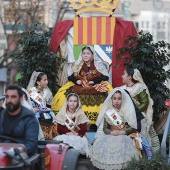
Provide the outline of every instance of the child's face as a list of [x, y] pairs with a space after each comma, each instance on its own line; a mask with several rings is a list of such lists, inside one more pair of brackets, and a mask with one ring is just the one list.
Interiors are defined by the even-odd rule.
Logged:
[[37, 81], [37, 83], [40, 87], [44, 88], [47, 87], [48, 84], [47, 75], [44, 75], [42, 76], [40, 81]]
[[68, 100], [67, 101], [67, 105], [70, 111], [71, 110], [76, 110], [78, 103], [77, 97], [75, 96], [70, 96]]
[[91, 60], [93, 56], [92, 52], [90, 50], [86, 49], [85, 48], [82, 52], [82, 58], [84, 62], [87, 62], [91, 61]]
[[113, 94], [112, 99], [112, 103], [115, 108], [119, 109], [121, 107], [122, 101], [122, 94], [118, 93], [114, 93], [116, 94]]
[[127, 84], [131, 78], [131, 75], [130, 77], [125, 69], [122, 76], [122, 82], [125, 84]]

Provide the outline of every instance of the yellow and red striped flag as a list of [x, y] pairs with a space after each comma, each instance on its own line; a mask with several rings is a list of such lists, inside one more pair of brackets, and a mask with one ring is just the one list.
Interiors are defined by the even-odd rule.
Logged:
[[112, 45], [113, 43], [114, 35], [115, 21], [115, 17], [92, 17], [86, 18], [86, 17], [84, 18], [74, 18], [74, 45], [107, 45]]

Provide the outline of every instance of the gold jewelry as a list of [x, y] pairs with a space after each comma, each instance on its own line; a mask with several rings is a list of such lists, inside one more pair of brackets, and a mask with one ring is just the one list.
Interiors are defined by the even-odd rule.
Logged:
[[85, 62], [88, 68], [89, 66], [90, 68], [91, 61], [87, 63]]
[[121, 108], [121, 107], [117, 109], [117, 108], [114, 107], [117, 112], [120, 112]]
[[116, 110], [118, 111], [116, 112], [120, 112], [121, 108], [120, 108]]
[[42, 87], [39, 85], [36, 87], [39, 92], [42, 91]]

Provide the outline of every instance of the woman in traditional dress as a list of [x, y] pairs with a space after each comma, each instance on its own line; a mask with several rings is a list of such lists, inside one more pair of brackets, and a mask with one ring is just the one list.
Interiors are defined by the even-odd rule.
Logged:
[[53, 117], [55, 116], [51, 109], [50, 108], [53, 100], [53, 96], [52, 93], [48, 87], [48, 83], [47, 76], [46, 74], [42, 72], [37, 72], [35, 71], [33, 72], [28, 85], [27, 90], [33, 102], [32, 103], [34, 111], [36, 114], [36, 116], [39, 120], [40, 124], [44, 134], [45, 138], [52, 139], [57, 135], [57, 130], [56, 126], [52, 123]]
[[95, 124], [102, 104], [110, 91], [112, 90], [112, 86], [107, 82], [108, 78], [108, 72], [102, 62], [97, 56], [94, 50], [91, 46], [87, 46], [83, 47], [78, 59], [75, 63], [72, 69], [73, 73], [72, 75], [68, 77], [69, 82], [61, 88], [59, 90], [55, 96], [54, 99], [52, 106], [53, 111], [58, 112], [61, 108], [63, 104], [66, 100], [66, 96], [70, 93], [72, 92], [78, 94], [80, 98], [80, 100], [82, 104], [82, 108], [85, 113], [90, 120], [90, 124]]
[[153, 111], [153, 107], [152, 109], [153, 104], [153, 100], [151, 99], [149, 91], [145, 83], [144, 82], [142, 77], [141, 74], [138, 69], [131, 68], [127, 68], [124, 72], [122, 76], [122, 80], [125, 85], [124, 85], [120, 88], [125, 89], [130, 93], [130, 94], [133, 99], [133, 100], [136, 105], [140, 110], [145, 118], [141, 122], [141, 134], [148, 140], [152, 147], [152, 151], [155, 152], [157, 152], [160, 148], [159, 140], [157, 135], [152, 125]]
[[67, 97], [67, 101], [65, 102], [63, 106], [59, 112], [55, 117], [53, 121], [57, 126], [58, 131], [59, 135], [54, 138], [54, 140], [61, 141], [68, 144], [79, 151], [83, 154], [86, 154], [87, 157], [89, 153], [89, 142], [85, 134], [87, 131], [87, 123], [89, 123], [89, 120], [85, 114], [82, 110], [80, 101], [78, 95], [74, 93], [70, 93]]
[[139, 153], [137, 149], [134, 144], [134, 142], [129, 135], [136, 132], [137, 126], [137, 122], [135, 109], [132, 101], [129, 95], [123, 90], [119, 88], [115, 88], [108, 96], [103, 104], [99, 115], [96, 123], [99, 127], [93, 144], [90, 150], [90, 158], [94, 166], [100, 169], [111, 170], [123, 169], [129, 161], [133, 158], [138, 159], [139, 157]]

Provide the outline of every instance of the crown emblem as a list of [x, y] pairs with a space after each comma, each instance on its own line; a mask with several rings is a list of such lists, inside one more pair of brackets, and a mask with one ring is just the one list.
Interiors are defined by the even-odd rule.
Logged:
[[69, 0], [72, 5], [72, 6], [75, 11], [77, 16], [80, 16], [78, 15], [86, 12], [94, 11], [98, 11], [110, 14], [110, 16], [112, 16], [114, 11], [117, 7], [117, 6], [120, 1], [121, 0]]
[[106, 48], [106, 53], [107, 53], [111, 54], [113, 50], [112, 51], [113, 47], [109, 46], [107, 47]]

